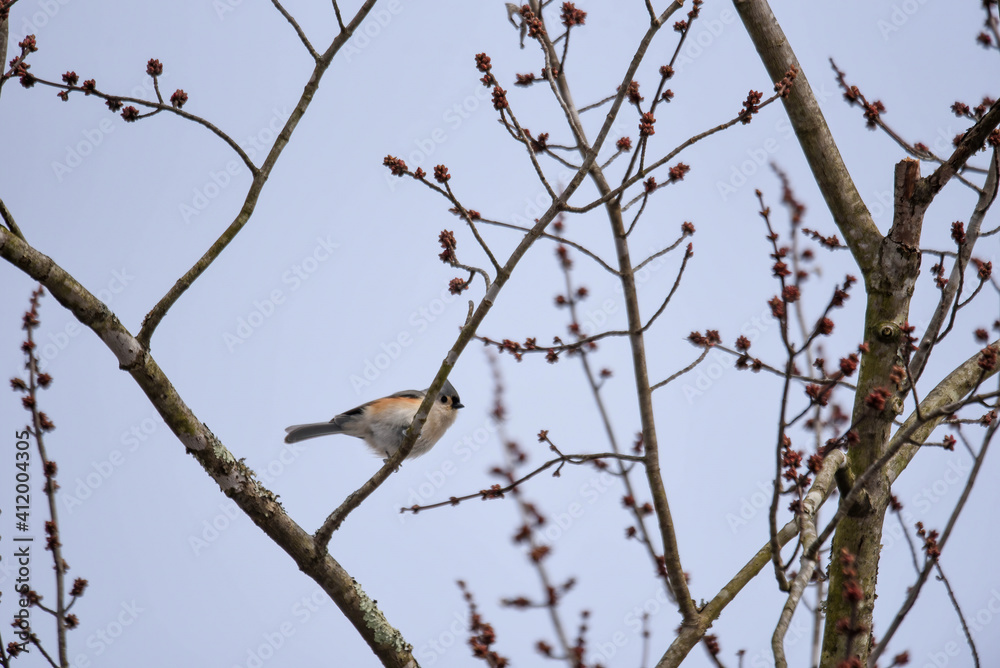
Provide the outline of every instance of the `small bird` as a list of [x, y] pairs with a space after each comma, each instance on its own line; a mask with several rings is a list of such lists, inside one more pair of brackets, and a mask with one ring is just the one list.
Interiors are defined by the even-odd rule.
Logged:
[[[292, 443], [329, 434], [341, 433], [360, 438], [377, 454], [388, 458], [400, 448], [406, 431], [426, 395], [426, 391], [406, 390], [369, 402], [338, 415], [328, 422], [294, 425], [286, 428], [285, 443]], [[450, 382], [446, 381], [430, 410], [419, 437], [407, 457], [412, 459], [428, 452], [454, 422], [457, 416], [457, 410], [463, 408], [457, 392]]]

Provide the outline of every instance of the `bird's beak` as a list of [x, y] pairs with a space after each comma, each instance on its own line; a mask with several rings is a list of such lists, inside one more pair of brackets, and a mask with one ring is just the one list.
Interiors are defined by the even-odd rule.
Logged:
[[458, 402], [457, 402], [453, 404], [453, 409], [459, 409], [464, 408], [464, 405]]

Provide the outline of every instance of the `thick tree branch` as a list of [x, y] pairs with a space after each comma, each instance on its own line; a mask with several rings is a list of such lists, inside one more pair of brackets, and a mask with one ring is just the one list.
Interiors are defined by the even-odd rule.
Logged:
[[970, 157], [983, 148], [988, 137], [1000, 124], [1000, 100], [996, 100], [988, 112], [968, 131], [963, 136], [952, 156], [942, 164], [930, 175], [925, 179], [927, 190], [926, 196], [928, 205], [935, 195], [963, 168]]
[[185, 448], [228, 496], [277, 544], [293, 559], [301, 570], [323, 588], [365, 640], [385, 667], [410, 668], [415, 665], [410, 646], [387, 621], [375, 604], [338, 562], [328, 555], [317, 555], [311, 536], [288, 516], [273, 493], [262, 486], [251, 470], [230, 452], [184, 402], [151, 355], [106, 306], [52, 260], [0, 226], [0, 256], [45, 286], [57, 301], [69, 310], [84, 325], [93, 330], [117, 358], [121, 369], [129, 373]]
[[[935, 386], [922, 401], [919, 408], [919, 416], [916, 410], [907, 418], [888, 444], [887, 451], [899, 447], [897, 453], [887, 465], [888, 483], [893, 484], [934, 430], [948, 415], [942, 412], [942, 408], [956, 403], [966, 396], [987, 379], [997, 373], [997, 368], [985, 373], [980, 364], [981, 354], [977, 352], [956, 368]], [[995, 348], [1000, 346], [1000, 338], [989, 345]]]
[[[920, 265], [919, 242], [926, 208], [913, 204], [914, 193], [920, 183], [919, 162], [907, 158], [897, 163], [895, 170], [894, 215], [892, 228], [880, 241], [865, 274], [867, 298], [863, 338], [869, 348], [861, 359], [852, 417], [859, 443], [849, 451], [847, 471], [855, 480], [847, 499], [843, 501], [836, 517], [836, 532], [831, 547], [830, 581], [823, 649], [823, 664], [847, 656], [849, 636], [836, 631], [838, 620], [849, 618], [871, 630], [884, 518], [890, 499], [890, 484], [884, 466], [889, 456], [889, 438], [895, 418], [902, 410], [906, 387], [899, 388], [890, 380], [895, 369], [904, 367], [910, 344], [908, 331], [909, 307]], [[853, 604], [841, 595], [845, 576], [839, 559], [844, 552], [855, 556], [857, 580], [865, 597]], [[865, 640], [854, 644], [861, 662], [866, 661], [870, 643]], [[833, 528], [832, 522], [820, 538]]]

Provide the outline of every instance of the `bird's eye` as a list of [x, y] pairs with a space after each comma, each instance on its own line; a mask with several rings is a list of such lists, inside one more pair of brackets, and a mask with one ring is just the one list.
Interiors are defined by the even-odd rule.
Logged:
[[440, 398], [441, 403], [447, 403], [448, 399], [446, 398], [448, 397], [442, 396]]

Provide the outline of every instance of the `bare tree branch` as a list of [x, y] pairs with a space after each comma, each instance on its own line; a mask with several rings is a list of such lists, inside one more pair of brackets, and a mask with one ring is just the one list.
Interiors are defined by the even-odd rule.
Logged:
[[[691, 650], [700, 640], [707, 629], [721, 614], [724, 609], [740, 592], [771, 560], [771, 544], [769, 540], [728, 583], [720, 589], [718, 594], [700, 609], [700, 616], [696, 625], [681, 627], [676, 637], [657, 664], [655, 668], [674, 668], [680, 664]], [[817, 507], [823, 503], [835, 489], [835, 485], [830, 483], [831, 476], [822, 475], [822, 479], [826, 483], [826, 487], [821, 486], [819, 475], [808, 492], [807, 497], [815, 495]], [[837, 471], [844, 467], [846, 459], [842, 451], [834, 450], [824, 459], [823, 470]], [[799, 533], [797, 522], [793, 520], [787, 523], [778, 533], [778, 543], [782, 548]]]
[[293, 559], [301, 570], [318, 584], [337, 605], [385, 666], [409, 668], [415, 663], [409, 645], [389, 623], [361, 587], [332, 556], [316, 550], [312, 537], [289, 517], [273, 492], [263, 487], [248, 467], [234, 456], [184, 402], [152, 356], [105, 305], [54, 262], [0, 226], [0, 255], [46, 287], [57, 301], [100, 338], [118, 360], [120, 368], [129, 373], [185, 449], [230, 498], [280, 547]]
[[942, 292], [939, 303], [910, 362], [910, 373], [915, 379], [919, 379], [930, 356], [945, 319], [955, 299], [963, 276], [976, 243], [980, 235], [981, 226], [986, 214], [996, 197], [998, 189], [998, 163], [1000, 163], [1000, 152], [995, 148], [992, 153], [987, 179], [970, 218], [966, 233], [967, 240], [961, 247], [949, 279]]
[[[305, 47], [314, 60], [319, 60], [320, 56], [310, 42], [299, 24], [282, 5], [279, 0], [271, 0], [276, 8], [294, 29]], [[340, 16], [339, 9], [336, 10], [338, 19], [341, 23], [341, 28], [343, 31], [343, 25]], [[334, 5], [336, 9], [336, 3]]]
[[27, 241], [17, 224], [13, 216], [1, 198], [0, 201], [0, 217], [12, 233], [23, 241]]
[[777, 668], [784, 668], [788, 665], [784, 652], [784, 639], [796, 608], [806, 587], [811, 580], [818, 563], [815, 550], [811, 549], [817, 539], [816, 516], [825, 498], [825, 491], [832, 488], [836, 471], [847, 461], [842, 452], [837, 450], [837, 457], [828, 456], [814, 483], [813, 487], [803, 500], [800, 511], [795, 515], [800, 529], [800, 540], [804, 548], [800, 563], [800, 568], [791, 585], [788, 596], [772, 638], [772, 647]]

